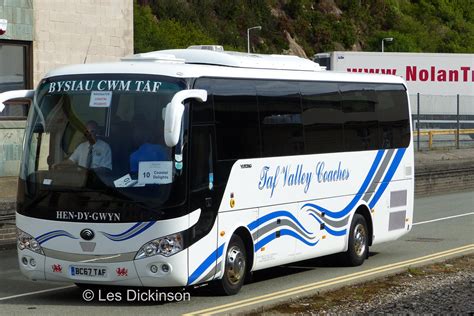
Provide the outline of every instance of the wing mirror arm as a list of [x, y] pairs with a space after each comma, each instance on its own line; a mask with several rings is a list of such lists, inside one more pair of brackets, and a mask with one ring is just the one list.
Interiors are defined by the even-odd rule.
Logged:
[[171, 101], [166, 107], [165, 113], [164, 132], [164, 136], [165, 142], [168, 147], [172, 147], [176, 146], [179, 140], [181, 129], [182, 124], [181, 124], [184, 111], [184, 106], [183, 102], [188, 99], [196, 99], [201, 102], [205, 102], [207, 99], [207, 91], [200, 89], [192, 89], [190, 90], [186, 90], [180, 91], [176, 93]]

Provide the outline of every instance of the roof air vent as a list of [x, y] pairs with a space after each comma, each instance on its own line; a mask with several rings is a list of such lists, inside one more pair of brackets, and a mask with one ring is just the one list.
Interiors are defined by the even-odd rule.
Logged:
[[220, 52], [223, 52], [224, 50], [223, 46], [219, 45], [194, 45], [190, 46], [186, 49], [195, 49], [208, 50]]
[[122, 61], [130, 61], [135, 62], [139, 61], [154, 62], [177, 63], [184, 64], [185, 60], [180, 58], [176, 58], [176, 56], [172, 54], [162, 53], [158, 51], [154, 51], [152, 52], [136, 54], [128, 56], [121, 58]]

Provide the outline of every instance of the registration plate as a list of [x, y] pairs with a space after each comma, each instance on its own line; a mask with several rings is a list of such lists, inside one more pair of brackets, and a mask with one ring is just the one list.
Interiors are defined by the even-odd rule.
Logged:
[[80, 276], [105, 278], [107, 275], [107, 269], [104, 267], [99, 267], [79, 266], [70, 266], [70, 275], [73, 276]]

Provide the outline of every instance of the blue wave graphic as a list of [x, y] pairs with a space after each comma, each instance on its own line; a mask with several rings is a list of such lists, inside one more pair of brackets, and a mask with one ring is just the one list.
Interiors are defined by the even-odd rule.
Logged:
[[315, 204], [309, 203], [304, 204], [301, 208], [310, 207], [318, 210], [333, 218], [341, 218], [347, 215], [354, 207], [361, 198], [365, 192], [371, 181], [377, 169], [384, 154], [385, 150], [379, 150], [371, 167], [367, 175], [358, 192], [346, 207], [339, 211], [333, 212]]
[[279, 210], [281, 211], [276, 211], [263, 216], [247, 225], [250, 231], [254, 230], [254, 229], [263, 224], [277, 217], [284, 216], [282, 217], [287, 217], [293, 220], [302, 230], [308, 234], [313, 234], [313, 233], [306, 230], [304, 226], [298, 221], [294, 215], [289, 212], [284, 210]]
[[374, 207], [384, 192], [392, 178], [398, 167], [406, 151], [406, 148], [401, 148], [403, 149], [398, 149], [394, 159], [393, 159], [392, 163], [385, 176], [382, 182], [372, 199], [369, 203], [369, 207], [372, 208]]
[[209, 255], [196, 269], [193, 273], [189, 276], [187, 284], [189, 285], [196, 281], [208, 268], [211, 264], [216, 263], [218, 259], [222, 256], [225, 243], [224, 243], [216, 250]]
[[110, 234], [105, 232], [101, 232], [104, 236], [113, 241], [122, 241], [130, 239], [142, 233], [156, 223], [156, 221], [153, 221], [149, 222], [140, 222], [136, 224], [127, 230], [121, 233], [117, 234]]
[[[315, 246], [320, 241], [312, 242], [308, 241], [298, 234], [292, 230], [287, 229], [284, 229], [280, 230], [280, 236], [284, 236], [284, 235], [293, 237], [299, 240], [305, 244], [309, 246]], [[254, 251], [256, 252], [262, 248], [264, 246], [272, 241], [277, 238], [275, 232], [273, 232], [268, 235], [259, 241], [255, 244], [255, 249]]]
[[67, 237], [73, 239], [79, 239], [68, 232], [63, 230], [55, 230], [57, 231], [52, 231], [39, 236], [35, 238], [40, 245], [51, 239], [59, 237]]
[[117, 234], [113, 234], [103, 233], [111, 237], [120, 237], [124, 235], [125, 235], [138, 227], [143, 224], [143, 222], [139, 222], [137, 223], [124, 232]]
[[[347, 230], [345, 229], [338, 231], [339, 230], [334, 230], [329, 227], [325, 224], [324, 229], [330, 234], [334, 236], [344, 236], [347, 232]], [[319, 224], [322, 224], [323, 222], [313, 214], [311, 213], [309, 213], [309, 215], [316, 219]]]

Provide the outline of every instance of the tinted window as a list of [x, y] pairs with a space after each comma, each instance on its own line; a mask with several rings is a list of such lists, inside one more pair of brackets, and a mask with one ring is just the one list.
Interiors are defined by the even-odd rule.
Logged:
[[213, 88], [216, 130], [217, 152], [217, 156], [219, 160], [260, 157], [260, 145], [258, 119], [258, 111], [256, 93], [255, 88], [252, 81], [246, 80], [235, 80], [215, 79]]
[[304, 128], [305, 142], [305, 154], [337, 152], [343, 151], [343, 115], [339, 92], [337, 83], [311, 82], [304, 82], [300, 84], [303, 110], [302, 119]]
[[208, 91], [208, 97], [206, 102], [200, 102], [196, 101], [192, 102], [192, 123], [209, 123], [214, 121], [213, 103], [212, 88], [211, 90], [212, 79], [206, 78], [198, 78], [194, 86], [194, 89], [203, 89]]
[[409, 145], [410, 137], [410, 128], [407, 97], [403, 85], [378, 85], [377, 90], [378, 101], [377, 116], [379, 123], [379, 133], [381, 137], [381, 148], [395, 148], [406, 147]]
[[378, 129], [378, 123], [376, 109], [379, 105], [377, 96], [375, 90], [375, 85], [354, 83], [343, 83], [339, 85], [340, 87], [342, 102], [342, 108], [344, 115], [344, 146], [346, 151], [374, 150], [379, 147], [380, 139]]
[[408, 146], [410, 139], [408, 108], [405, 88], [401, 85], [383, 84], [321, 82], [292, 82], [236, 79], [199, 79], [198, 87], [207, 89], [210, 94], [208, 109], [214, 108], [214, 115], [209, 111], [197, 111], [198, 103], [192, 112], [207, 118], [196, 120], [209, 121], [215, 119], [216, 129], [217, 156], [219, 160], [230, 160], [247, 158], [350, 151], [373, 150], [381, 148], [396, 148]]
[[210, 173], [213, 173], [212, 166], [213, 166], [212, 159], [212, 128], [209, 126], [192, 126], [191, 162], [191, 191], [198, 191], [203, 189], [207, 190], [209, 186]]
[[304, 148], [303, 129], [301, 113], [301, 102], [298, 83], [278, 81], [255, 81], [258, 97], [260, 126], [262, 141], [262, 153], [264, 157], [273, 156], [296, 155], [304, 153]]

